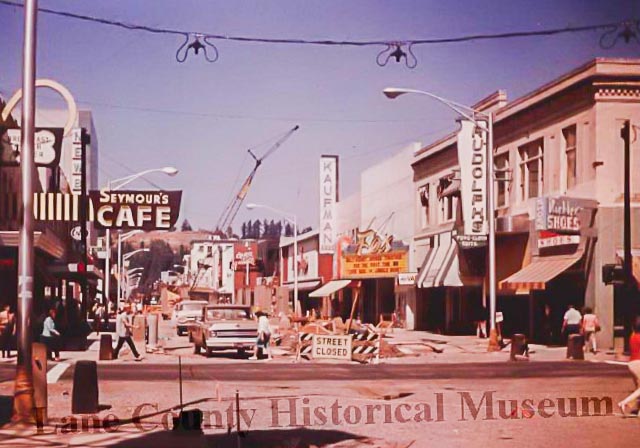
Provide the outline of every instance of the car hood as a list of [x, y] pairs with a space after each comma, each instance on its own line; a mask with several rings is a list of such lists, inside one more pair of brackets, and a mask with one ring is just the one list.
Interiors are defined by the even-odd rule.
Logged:
[[253, 330], [257, 331], [257, 323], [250, 321], [208, 321], [209, 329], [218, 331], [225, 330], [235, 330], [239, 329], [246, 330]]

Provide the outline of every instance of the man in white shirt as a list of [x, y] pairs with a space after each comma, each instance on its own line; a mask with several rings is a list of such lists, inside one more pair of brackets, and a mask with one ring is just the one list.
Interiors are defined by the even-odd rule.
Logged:
[[270, 330], [268, 315], [264, 312], [258, 311], [256, 315], [258, 319], [258, 335], [256, 343], [254, 347], [254, 355], [249, 359], [257, 359], [258, 349], [261, 348], [266, 351], [268, 356], [268, 360], [272, 360], [272, 355], [270, 343], [270, 339], [271, 335]]
[[117, 359], [120, 350], [126, 341], [129, 346], [137, 361], [141, 359], [141, 358], [132, 339], [132, 329], [135, 328], [132, 324], [132, 319], [130, 313], [130, 307], [126, 306], [117, 317], [116, 324], [116, 330], [118, 337], [118, 342], [113, 354], [113, 358]]
[[574, 305], [570, 305], [564, 316], [562, 328], [562, 332], [566, 333], [567, 337], [572, 334], [579, 334], [581, 325], [582, 317], [579, 311], [575, 309]]
[[60, 361], [58, 342], [60, 335], [55, 326], [56, 308], [49, 309], [48, 315], [43, 324], [43, 329], [41, 335], [41, 341], [47, 346], [48, 358], [56, 361]]

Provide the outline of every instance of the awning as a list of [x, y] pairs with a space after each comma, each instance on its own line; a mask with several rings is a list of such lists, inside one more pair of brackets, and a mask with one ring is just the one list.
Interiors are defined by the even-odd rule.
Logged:
[[568, 269], [581, 259], [582, 254], [569, 257], [540, 257], [534, 258], [530, 264], [500, 282], [499, 285], [500, 289], [527, 290], [537, 289], [538, 290], [545, 290], [547, 281], [548, 282]]
[[[50, 231], [46, 230], [44, 232], [38, 231], [34, 231], [34, 247], [54, 258], [61, 259], [65, 253], [65, 249], [64, 245], [60, 239]], [[19, 231], [0, 231], [0, 246], [15, 247], [19, 247]]]
[[336, 292], [346, 287], [352, 280], [332, 280], [309, 294], [309, 297], [327, 297]]
[[416, 282], [417, 287], [422, 288], [428, 288], [444, 286], [458, 287], [463, 285], [459, 275], [459, 264], [457, 250], [457, 244], [453, 241], [450, 231], [439, 235], [439, 242], [438, 246], [430, 250], [425, 258]]
[[[316, 289], [321, 283], [321, 279], [316, 279], [318, 280], [304, 281], [299, 281], [298, 284], [298, 291], [307, 291]], [[294, 282], [287, 282], [283, 284], [283, 286], [287, 286], [289, 288], [293, 291], [294, 286]]]
[[57, 263], [49, 266], [49, 272], [53, 275], [63, 278], [75, 279], [77, 280], [83, 278], [103, 279], [104, 277], [102, 271], [92, 264], [85, 266], [81, 263]]

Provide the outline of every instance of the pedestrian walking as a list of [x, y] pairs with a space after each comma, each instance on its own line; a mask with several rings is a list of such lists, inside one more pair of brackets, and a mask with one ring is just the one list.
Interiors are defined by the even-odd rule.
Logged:
[[568, 308], [568, 309], [565, 313], [562, 326], [562, 332], [568, 337], [573, 334], [580, 334], [581, 328], [582, 316], [579, 311], [575, 309], [575, 307], [572, 303]]
[[138, 360], [142, 359], [136, 348], [132, 338], [132, 331], [135, 327], [132, 323], [132, 318], [130, 312], [130, 307], [126, 306], [121, 311], [116, 320], [116, 329], [118, 337], [118, 342], [113, 354], [113, 358], [117, 359], [120, 350], [126, 341], [137, 361]]
[[57, 312], [55, 308], [51, 308], [48, 312], [48, 315], [44, 321], [41, 336], [41, 340], [46, 346], [48, 359], [56, 361], [60, 361], [59, 348], [60, 333], [56, 328], [55, 320]]
[[[632, 334], [629, 341], [630, 353], [630, 358], [628, 366], [633, 378], [636, 390], [617, 404], [623, 414], [626, 414], [626, 408], [630, 403], [635, 402], [637, 403], [640, 396], [640, 317], [636, 317], [636, 318]], [[640, 412], [636, 415], [640, 418]]]
[[581, 331], [584, 336], [585, 340], [585, 349], [589, 349], [593, 353], [597, 352], [596, 334], [600, 329], [600, 325], [597, 316], [595, 315], [590, 307], [584, 307], [584, 314], [582, 320], [582, 326]]
[[265, 349], [268, 356], [268, 360], [272, 360], [272, 355], [270, 342], [271, 336], [269, 324], [268, 315], [262, 311], [258, 311], [256, 315], [258, 319], [258, 334], [256, 344], [254, 347], [254, 355], [249, 359], [257, 359], [258, 349], [262, 348], [264, 353]]
[[102, 322], [104, 318], [105, 312], [105, 307], [99, 302], [95, 302], [93, 309], [93, 328], [98, 336], [102, 327]]
[[5, 304], [0, 314], [0, 348], [2, 352], [2, 358], [9, 358], [11, 355], [12, 340], [15, 332], [15, 314], [11, 312], [10, 306]]

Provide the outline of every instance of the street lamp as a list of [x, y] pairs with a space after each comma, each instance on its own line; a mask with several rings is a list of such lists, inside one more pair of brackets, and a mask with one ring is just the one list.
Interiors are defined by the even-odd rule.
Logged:
[[264, 208], [282, 216], [284, 219], [293, 224], [294, 228], [294, 249], [293, 266], [294, 282], [294, 313], [299, 316], [301, 315], [300, 304], [298, 298], [298, 269], [297, 265], [298, 249], [297, 216], [266, 205], [252, 203], [248, 203], [246, 206], [247, 210], [252, 210], [256, 208]]
[[117, 309], [119, 309], [123, 294], [123, 290], [121, 282], [122, 272], [122, 243], [135, 235], [144, 232], [138, 229], [137, 230], [133, 230], [124, 234], [118, 234], [118, 253], [117, 257], [118, 271], [118, 282]]
[[418, 94], [427, 96], [445, 105], [483, 130], [487, 132], [487, 155], [486, 160], [487, 182], [487, 193], [488, 237], [489, 267], [489, 291], [490, 313], [490, 331], [489, 350], [499, 349], [496, 327], [496, 250], [494, 182], [495, 169], [493, 159], [493, 114], [489, 112], [483, 112], [441, 97], [426, 91], [403, 88], [388, 87], [382, 91], [387, 98], [393, 99], [404, 94]]
[[[127, 176], [114, 180], [110, 180], [107, 184], [107, 190], [112, 191], [116, 191], [122, 188], [137, 179], [148, 174], [156, 172], [161, 172], [169, 176], [174, 176], [179, 172], [176, 168], [168, 166], [166, 167], [146, 170]], [[105, 262], [105, 270], [106, 274], [105, 285], [105, 293], [104, 295], [106, 303], [110, 303], [110, 258], [111, 254], [110, 229], [108, 227], [105, 233], [105, 243], [107, 252]]]

